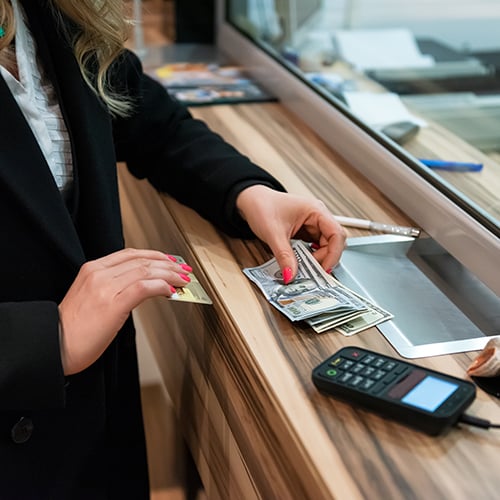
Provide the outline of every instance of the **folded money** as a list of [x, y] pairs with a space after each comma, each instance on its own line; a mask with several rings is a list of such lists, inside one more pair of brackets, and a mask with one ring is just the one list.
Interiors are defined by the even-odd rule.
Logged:
[[284, 284], [280, 268], [275, 258], [257, 267], [243, 269], [244, 274], [257, 285], [269, 302], [292, 321], [298, 321], [305, 320], [318, 334], [335, 328], [344, 335], [352, 335], [393, 317], [390, 313], [373, 304], [367, 299], [357, 294], [343, 285], [331, 275], [325, 272], [313, 256], [308, 246], [299, 240], [293, 240], [292, 247], [298, 262], [298, 270], [294, 281], [288, 284]]

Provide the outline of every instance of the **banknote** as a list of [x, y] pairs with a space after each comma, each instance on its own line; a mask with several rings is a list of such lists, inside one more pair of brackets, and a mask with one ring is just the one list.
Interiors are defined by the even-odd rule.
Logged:
[[[212, 301], [199, 281], [192, 272], [186, 272], [191, 281], [184, 286], [176, 288], [176, 293], [171, 296], [170, 300], [185, 302], [188, 302], [204, 304], [212, 304]], [[174, 255], [178, 264], [186, 264], [186, 262], [182, 256]]]
[[367, 310], [364, 311], [359, 311], [351, 312], [344, 314], [340, 315], [337, 317], [334, 315], [328, 315], [328, 319], [322, 318], [318, 318], [318, 321], [312, 322], [311, 323], [311, 319], [317, 319], [315, 318], [311, 318], [306, 321], [313, 329], [316, 333], [322, 333], [329, 330], [333, 330], [337, 326], [346, 324], [347, 322], [351, 321], [368, 312]]
[[341, 312], [359, 310], [364, 307], [356, 298], [353, 302], [350, 296], [346, 294], [342, 287], [334, 283], [312, 256], [303, 242], [297, 240], [291, 243], [298, 262], [298, 270], [294, 281], [288, 284], [283, 283], [280, 267], [274, 258], [260, 266], [243, 270], [246, 276], [258, 286], [269, 302], [292, 321], [297, 321], [306, 319], [327, 311], [331, 313], [335, 311]]
[[366, 305], [367, 310], [362, 314], [347, 321], [336, 327], [336, 330], [346, 336], [350, 336], [388, 320], [393, 318], [395, 316], [388, 311], [352, 290], [347, 288], [346, 289], [353, 295]]
[[300, 240], [293, 240], [292, 245], [298, 264], [298, 270], [294, 281], [286, 285], [283, 282], [281, 271], [276, 259], [272, 259], [260, 266], [243, 269], [246, 276], [257, 285], [269, 302], [292, 321], [299, 321], [303, 320], [313, 328], [315, 332], [320, 333], [335, 329], [345, 335], [352, 335], [393, 317], [393, 315], [372, 302], [346, 287], [332, 275], [325, 272], [313, 256], [308, 246]]
[[392, 314], [374, 305], [372, 305], [368, 311], [342, 324], [335, 327], [335, 330], [346, 336], [350, 336], [372, 327], [382, 322], [390, 319], [394, 317]]
[[314, 324], [309, 323], [312, 320], [307, 320], [310, 325], [317, 333], [323, 333], [334, 328], [345, 336], [350, 336], [372, 327], [382, 322], [394, 318], [393, 314], [387, 311], [371, 301], [348, 288], [343, 288], [365, 305], [365, 309], [350, 316], [345, 315], [339, 318], [329, 317], [327, 313], [314, 319]]

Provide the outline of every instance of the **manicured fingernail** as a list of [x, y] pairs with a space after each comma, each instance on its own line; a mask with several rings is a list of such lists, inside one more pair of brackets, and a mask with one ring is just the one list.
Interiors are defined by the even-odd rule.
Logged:
[[180, 267], [187, 272], [192, 272], [192, 267], [186, 264], [180, 264]]
[[171, 294], [175, 294], [177, 291], [175, 287], [174, 286], [170, 286], [170, 291], [173, 293]]
[[187, 282], [189, 282], [192, 280], [189, 278], [190, 277], [184, 274], [179, 274], [181, 278]]
[[175, 262], [177, 261], [176, 257], [172, 256], [173, 255], [166, 254], [166, 255], [171, 261]]
[[329, 274], [333, 273], [332, 272], [332, 268], [330, 268], [325, 271]]
[[320, 246], [318, 243], [314, 243], [314, 242], [310, 244], [311, 249], [316, 250], [317, 250], [321, 247]]
[[282, 273], [284, 284], [288, 284], [291, 281], [292, 277], [292, 271], [290, 267], [285, 267], [284, 269], [283, 267]]

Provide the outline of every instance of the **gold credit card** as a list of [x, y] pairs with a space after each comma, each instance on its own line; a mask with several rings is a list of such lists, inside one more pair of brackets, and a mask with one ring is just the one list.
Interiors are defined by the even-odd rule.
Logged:
[[[186, 272], [186, 274], [192, 280], [183, 287], [176, 287], [176, 293], [171, 296], [169, 300], [205, 304], [212, 304], [212, 301], [196, 277], [192, 272]], [[176, 259], [176, 262], [180, 264], [187, 264], [185, 260], [181, 256], [173, 255]]]

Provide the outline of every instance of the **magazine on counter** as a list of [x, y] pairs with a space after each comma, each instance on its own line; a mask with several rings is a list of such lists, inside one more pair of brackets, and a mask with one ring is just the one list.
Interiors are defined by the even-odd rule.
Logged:
[[221, 65], [217, 63], [195, 62], [170, 63], [154, 68], [150, 68], [146, 70], [149, 75], [162, 83], [172, 97], [186, 105], [195, 106], [215, 104], [243, 103], [273, 101], [277, 100], [253, 80], [238, 66], [226, 65]]

